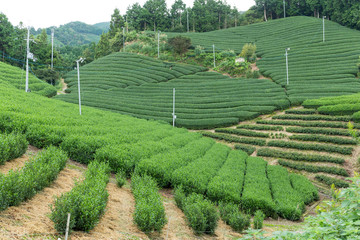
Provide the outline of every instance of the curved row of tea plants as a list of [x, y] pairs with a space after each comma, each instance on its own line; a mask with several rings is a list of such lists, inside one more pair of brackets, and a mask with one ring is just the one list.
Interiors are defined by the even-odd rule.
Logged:
[[28, 143], [26, 139], [26, 136], [22, 134], [11, 133], [9, 134], [0, 134], [0, 165], [5, 163], [6, 161], [11, 160], [17, 158], [21, 156], [26, 152], [28, 145]]

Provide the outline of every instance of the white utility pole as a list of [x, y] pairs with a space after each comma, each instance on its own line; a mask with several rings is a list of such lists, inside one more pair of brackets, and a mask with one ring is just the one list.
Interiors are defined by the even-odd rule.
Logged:
[[323, 42], [325, 42], [325, 20], [326, 16], [323, 16]]
[[287, 85], [289, 85], [289, 80], [288, 65], [288, 52], [290, 49], [291, 48], [287, 48], [285, 49], [286, 63], [286, 69], [287, 81]]
[[173, 127], [175, 127], [175, 121], [176, 117], [175, 112], [175, 88], [173, 88], [173, 111], [172, 115], [173, 119]]
[[189, 21], [188, 8], [187, 11], [187, 32], [189, 32]]
[[125, 52], [125, 29], [123, 26], [123, 52]]
[[54, 29], [50, 30], [52, 31], [51, 35], [52, 41], [52, 48], [51, 63], [51, 69], [53, 69], [53, 54], [54, 40]]
[[80, 115], [82, 114], [81, 111], [81, 103], [80, 88], [80, 75], [79, 66], [79, 62], [81, 63], [86, 59], [81, 58], [80, 59], [76, 61], [77, 65], [78, 81], [78, 89], [79, 105], [79, 111]]
[[284, 14], [284, 18], [286, 18], [286, 13], [285, 4], [285, 0], [283, 0], [283, 4]]
[[213, 43], [213, 54], [214, 62], [213, 60], [214, 64], [213, 62], [214, 68], [216, 67], [215, 56], [215, 46]]
[[158, 31], [158, 59], [160, 56], [160, 35], [161, 31]]
[[26, 79], [25, 92], [28, 92], [28, 86], [29, 70], [28, 61], [30, 53], [29, 45], [30, 37], [30, 27], [28, 27], [27, 40], [27, 48], [26, 57], [27, 55], [26, 60]]

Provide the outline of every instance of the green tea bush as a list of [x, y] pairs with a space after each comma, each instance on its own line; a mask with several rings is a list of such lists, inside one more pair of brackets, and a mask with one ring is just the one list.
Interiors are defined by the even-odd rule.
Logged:
[[[261, 124], [280, 125], [289, 125], [306, 127], [310, 127], [337, 128], [342, 128], [347, 129], [347, 123], [339, 122], [314, 122], [294, 121], [290, 121], [270, 120], [259, 120], [255, 123]], [[360, 126], [355, 124], [356, 128], [357, 127]]]
[[28, 145], [25, 135], [16, 133], [12, 133], [8, 134], [0, 134], [0, 165], [5, 163], [6, 161], [11, 160], [17, 158], [21, 156], [26, 152]]
[[233, 230], [238, 232], [242, 232], [248, 228], [249, 228], [250, 224], [250, 216], [241, 212], [238, 205], [237, 204], [221, 202], [219, 204], [220, 215], [222, 220], [227, 224], [231, 226]]
[[298, 170], [303, 170], [309, 172], [313, 172], [317, 173], [318, 172], [323, 172], [338, 175], [348, 177], [349, 175], [347, 171], [343, 168], [333, 167], [323, 166], [309, 165], [311, 164], [293, 163], [288, 161], [280, 160], [279, 159], [278, 163], [283, 166]]
[[26, 137], [30, 144], [38, 148], [42, 148], [47, 147], [51, 145], [55, 146], [59, 146], [63, 140], [64, 136], [65, 136], [64, 131], [59, 129], [59, 130], [54, 128], [54, 127], [45, 126], [38, 124], [32, 124], [27, 128], [26, 133]]
[[131, 188], [134, 195], [135, 200], [135, 204], [134, 221], [137, 225], [139, 229], [145, 232], [160, 231], [167, 222], [165, 214], [165, 211], [160, 194], [158, 192], [159, 189], [155, 180], [149, 176], [146, 175], [142, 176], [138, 175], [134, 175], [131, 179]]
[[255, 147], [241, 144], [235, 144], [235, 149], [244, 151], [245, 152], [249, 155], [251, 155], [256, 149]]
[[287, 132], [298, 133], [318, 134], [331, 135], [350, 136], [351, 136], [350, 134], [347, 130], [339, 129], [320, 128], [304, 127], [287, 127], [286, 130]]
[[259, 130], [278, 131], [282, 131], [285, 129], [281, 126], [277, 126], [265, 125], [241, 125], [237, 126], [238, 129], [242, 129], [242, 128], [246, 129]]
[[345, 188], [349, 187], [349, 182], [339, 179], [336, 178], [323, 175], [317, 175], [316, 174], [315, 179], [326, 184], [330, 186], [331, 186], [333, 183], [336, 188]]
[[314, 154], [307, 154], [296, 152], [292, 152], [279, 150], [268, 148], [260, 148], [257, 152], [257, 156], [263, 156], [268, 157], [281, 158], [288, 159], [296, 161], [320, 162], [329, 162], [333, 163], [342, 164], [345, 162], [345, 159], [337, 157], [320, 155]]
[[272, 119], [281, 119], [300, 120], [306, 120], [304, 121], [313, 120], [332, 121], [343, 121], [347, 122], [351, 120], [351, 117], [349, 116], [336, 116], [318, 115], [300, 115], [296, 114], [292, 115], [284, 114], [286, 115], [281, 115], [273, 116]]
[[121, 188], [126, 182], [126, 176], [125, 172], [120, 170], [116, 175], [116, 180], [117, 186]]
[[261, 146], [265, 146], [266, 144], [266, 140], [262, 139], [252, 138], [246, 137], [248, 138], [242, 138], [229, 135], [225, 134], [217, 133], [205, 132], [201, 132], [203, 135], [209, 137], [221, 140], [224, 140], [228, 142], [243, 143]]
[[285, 113], [286, 114], [294, 114], [307, 115], [316, 114], [316, 110], [314, 109], [288, 109], [290, 110], [286, 110]]
[[289, 179], [290, 177], [291, 184], [295, 191], [302, 195], [304, 203], [308, 204], [319, 199], [318, 191], [316, 187], [310, 182], [308, 178], [302, 175], [291, 173], [293, 174], [289, 174]]
[[215, 132], [225, 133], [237, 135], [243, 136], [258, 137], [268, 138], [269, 136], [269, 134], [267, 133], [257, 132], [246, 130], [240, 129], [222, 128], [217, 128], [219, 129], [215, 129]]
[[71, 191], [63, 194], [56, 198], [55, 202], [51, 207], [51, 212], [50, 219], [54, 222], [56, 230], [60, 233], [64, 234], [66, 229], [67, 215], [69, 213], [71, 214], [71, 218], [69, 228], [70, 232], [74, 230], [86, 231], [87, 232], [94, 228], [98, 222], [101, 215], [104, 213], [108, 198], [108, 193], [106, 189], [106, 186], [109, 180], [109, 175], [110, 171], [109, 166], [105, 163], [101, 163], [94, 161], [88, 165], [88, 169], [85, 173], [85, 180], [77, 183]]
[[240, 200], [244, 179], [246, 164], [246, 159], [248, 156], [245, 152], [239, 151], [231, 151], [228, 156], [224, 164], [218, 172], [216, 176], [209, 182], [207, 189], [207, 195], [211, 200], [218, 201], [220, 200], [233, 202], [240, 203]]
[[175, 197], [177, 205], [184, 213], [186, 217], [190, 227], [193, 229], [196, 234], [214, 234], [217, 224], [219, 218], [219, 214], [215, 206], [208, 200], [203, 197], [203, 195], [193, 193], [187, 196], [186, 197], [181, 187], [175, 191]]
[[256, 229], [262, 229], [263, 225], [263, 223], [265, 216], [261, 210], [257, 210], [254, 215], [253, 224], [253, 228]]
[[10, 206], [15, 206], [33, 197], [38, 192], [49, 186], [56, 178], [59, 173], [65, 166], [67, 159], [68, 159], [65, 153], [57, 148], [53, 147], [50, 147], [38, 153], [36, 157], [32, 158], [29, 162], [27, 162], [23, 168], [14, 171], [10, 170], [6, 175], [0, 174], [0, 210], [4, 210]]
[[296, 140], [304, 141], [308, 141], [323, 142], [336, 144], [343, 145], [356, 145], [357, 143], [357, 141], [353, 139], [348, 138], [336, 137], [323, 136], [315, 134], [309, 134], [305, 135], [295, 135], [289, 136], [289, 139]]

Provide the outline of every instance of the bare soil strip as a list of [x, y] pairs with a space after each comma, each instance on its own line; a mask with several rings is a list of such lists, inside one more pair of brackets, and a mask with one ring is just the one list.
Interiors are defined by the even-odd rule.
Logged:
[[25, 154], [22, 157], [5, 162], [5, 164], [4, 165], [0, 165], [0, 172], [4, 174], [6, 174], [8, 171], [18, 169], [23, 167], [27, 161], [29, 161], [30, 158], [35, 155], [41, 150], [33, 146], [29, 145], [27, 150]]

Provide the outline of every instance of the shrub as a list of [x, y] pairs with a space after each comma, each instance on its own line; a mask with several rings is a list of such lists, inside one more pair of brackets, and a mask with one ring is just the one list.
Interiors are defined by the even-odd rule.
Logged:
[[225, 134], [217, 133], [205, 132], [201, 132], [203, 136], [205, 136], [221, 140], [224, 140], [228, 142], [244, 143], [249, 144], [261, 146], [265, 146], [266, 144], [266, 140], [263, 139], [253, 138], [248, 137], [244, 138], [233, 136]]
[[25, 135], [16, 133], [11, 133], [9, 134], [0, 134], [0, 165], [5, 163], [3, 162], [10, 160], [17, 158], [21, 156], [26, 152], [28, 145]]
[[33, 197], [35, 194], [51, 184], [56, 178], [59, 173], [64, 167], [68, 158], [64, 152], [54, 147], [50, 147], [38, 153], [38, 155], [25, 164], [23, 168], [19, 170], [10, 170], [7, 175], [0, 174], [0, 210], [4, 210], [8, 207], [17, 205]]
[[291, 173], [293, 174], [289, 174], [290, 181], [292, 186], [298, 193], [302, 195], [304, 203], [307, 204], [319, 199], [318, 191], [316, 187], [310, 182], [308, 178], [302, 175]]
[[158, 190], [157, 184], [155, 180], [149, 176], [145, 175], [144, 176], [134, 175], [131, 179], [131, 188], [134, 195], [135, 201], [135, 205], [134, 220], [137, 225], [139, 229], [145, 232], [156, 231], [160, 231], [167, 222], [165, 214], [165, 210]]
[[252, 146], [244, 145], [237, 144], [233, 147], [235, 147], [235, 149], [241, 150], [245, 152], [249, 155], [251, 155], [256, 149], [256, 148]]
[[187, 37], [181, 36], [178, 36], [171, 38], [168, 40], [168, 44], [174, 49], [174, 52], [182, 56], [184, 54], [188, 51], [188, 49], [191, 45], [191, 39]]
[[110, 170], [108, 165], [105, 163], [101, 163], [94, 161], [88, 165], [88, 169], [85, 173], [85, 180], [77, 184], [71, 191], [61, 195], [62, 196], [56, 198], [54, 205], [51, 206], [51, 212], [50, 219], [54, 222], [56, 230], [60, 233], [64, 234], [66, 229], [67, 214], [71, 212], [71, 219], [69, 227], [70, 232], [74, 230], [88, 231], [94, 228], [99, 220], [100, 216], [104, 213], [108, 198], [108, 193], [106, 190], [106, 186], [109, 180], [109, 174]]
[[117, 186], [121, 188], [126, 182], [126, 176], [125, 172], [120, 170], [116, 175], [116, 180]]
[[265, 216], [261, 210], [257, 210], [254, 215], [253, 224], [254, 229], [262, 229], [263, 225], [263, 221], [265, 217]]
[[240, 56], [245, 58], [245, 59], [249, 61], [253, 61], [256, 60], [256, 54], [255, 56], [256, 49], [256, 45], [251, 43], [246, 43], [243, 47], [241, 52], [240, 55]]
[[238, 232], [241, 232], [247, 229], [250, 225], [250, 216], [241, 212], [238, 205], [232, 203], [228, 203], [220, 202], [219, 207], [220, 211], [220, 215], [222, 219], [224, 222], [232, 227], [232, 229]]
[[268, 133], [258, 132], [241, 129], [222, 128], [221, 128], [217, 128], [219, 129], [215, 129], [215, 132], [225, 133], [237, 135], [244, 136], [256, 137], [267, 138], [269, 137], [269, 135]]
[[323, 175], [317, 175], [316, 174], [315, 179], [326, 184], [330, 186], [331, 186], [333, 183], [336, 188], [345, 188], [349, 187], [349, 183], [343, 180], [327, 176]]

